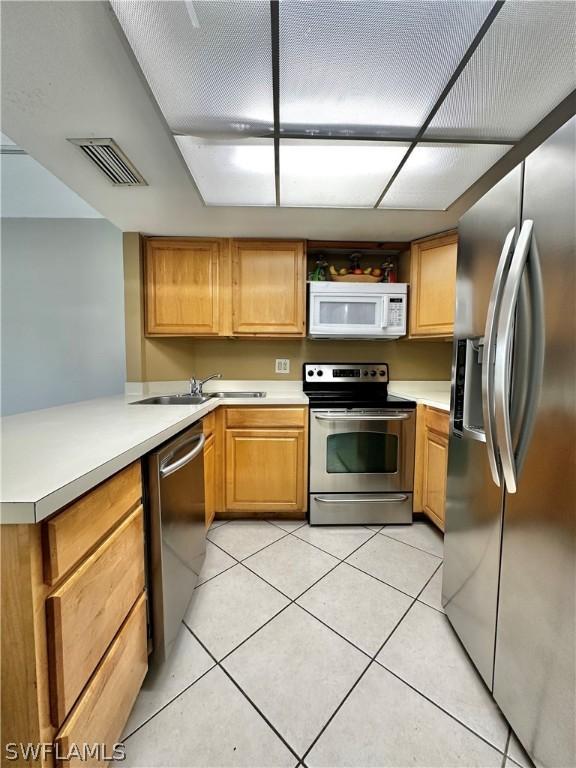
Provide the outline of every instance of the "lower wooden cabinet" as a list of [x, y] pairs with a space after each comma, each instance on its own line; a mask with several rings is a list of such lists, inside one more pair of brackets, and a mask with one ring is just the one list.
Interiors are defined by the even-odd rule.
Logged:
[[448, 452], [449, 424], [449, 413], [426, 406], [419, 406], [417, 417], [416, 462], [415, 471], [414, 511], [422, 511], [442, 530], [444, 530]]
[[[146, 601], [142, 592], [117, 634], [55, 740], [61, 755], [74, 754], [73, 747], [81, 744], [100, 745], [101, 752], [95, 759], [88, 762], [90, 766], [107, 765], [107, 761], [99, 758], [113, 755], [114, 745], [118, 743], [147, 671], [148, 662]], [[69, 760], [62, 760], [59, 764], [64, 767], [86, 765], [87, 761], [73, 757]]]
[[307, 454], [307, 409], [302, 407], [257, 406], [253, 407], [231, 407], [224, 409], [221, 432], [223, 443], [222, 470], [222, 512], [226, 517], [264, 517], [272, 515], [303, 518], [306, 508]]
[[213, 521], [216, 509], [216, 474], [215, 451], [215, 438], [214, 434], [210, 434], [206, 439], [204, 450], [204, 471], [205, 493], [205, 520], [206, 528], [209, 528]]
[[[3, 525], [1, 532], [1, 652], [1, 742], [5, 743], [60, 744], [61, 755], [74, 745], [112, 744], [119, 739], [147, 668], [146, 596], [144, 589], [144, 539], [140, 466], [138, 462], [104, 482], [45, 522], [27, 525]], [[47, 750], [36, 760], [27, 760], [20, 754], [10, 765], [54, 766], [53, 755]], [[105, 765], [96, 756], [88, 764]], [[73, 762], [59, 759], [61, 766]]]
[[144, 591], [144, 535], [143, 510], [141, 505], [71, 575], [49, 595], [46, 601], [51, 697], [52, 722], [57, 726], [61, 725], [135, 602]]

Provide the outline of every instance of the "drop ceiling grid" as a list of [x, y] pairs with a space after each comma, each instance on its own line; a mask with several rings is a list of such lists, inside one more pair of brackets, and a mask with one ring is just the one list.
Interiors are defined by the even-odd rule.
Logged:
[[[507, 92], [523, 75], [518, 71], [509, 79], [505, 73], [530, 57], [522, 46], [522, 34], [535, 45], [546, 65], [541, 87], [558, 67], [565, 73], [568, 42], [574, 40], [574, 3], [551, 0], [507, 0], [479, 44], [474, 48], [499, 3], [489, 0], [418, 0], [319, 0], [311, 4], [308, 0], [156, 3], [152, 0], [135, 3], [112, 0], [112, 5], [164, 115], [176, 136], [176, 141], [207, 205], [254, 205], [296, 207], [340, 207], [445, 209], [510, 149], [501, 143], [512, 135], [502, 118], [506, 113]], [[281, 175], [274, 179], [274, 156], [248, 136], [272, 136], [275, 131]], [[355, 132], [362, 133], [364, 149], [357, 157], [373, 152], [374, 162], [359, 161], [356, 174], [350, 174]], [[390, 139], [394, 131], [398, 163], [391, 169], [384, 159], [389, 144], [373, 142], [370, 138]], [[567, 77], [562, 77], [543, 108], [549, 112], [565, 95]], [[474, 53], [443, 99], [438, 100], [472, 49]], [[279, 69], [279, 95], [273, 92], [271, 72], [275, 60]], [[304, 133], [318, 130], [316, 138], [289, 140], [290, 132]], [[542, 34], [542, 25], [549, 20], [548, 9], [554, 10], [550, 33]], [[300, 159], [312, 146], [319, 150], [305, 163]], [[252, 177], [245, 161], [252, 155], [256, 167]], [[274, 96], [278, 97], [279, 119], [274, 123]], [[558, 35], [563, 53], [554, 51], [554, 35]], [[322, 133], [339, 135], [339, 141], [326, 141]], [[158, 51], [158, 40], [174, 43]], [[473, 138], [495, 143], [474, 145]], [[275, 16], [278, 46], [273, 45]], [[522, 135], [544, 115], [538, 114]], [[421, 136], [432, 109], [433, 119]], [[458, 145], [458, 138], [468, 140], [469, 145]], [[572, 5], [572, 15], [560, 6]], [[421, 138], [442, 143], [421, 143]], [[222, 141], [223, 133], [234, 138]], [[537, 9], [533, 20], [529, 8]]]
[[431, 144], [419, 143], [413, 151], [388, 191], [379, 207], [389, 209], [408, 209], [445, 210], [482, 175], [510, 150], [510, 145], [477, 144]]
[[438, 111], [426, 132], [425, 137], [478, 138], [504, 139], [518, 141], [572, 91], [576, 88], [576, 4], [570, 0], [529, 0], [507, 0], [497, 18], [484, 37], [478, 48]]

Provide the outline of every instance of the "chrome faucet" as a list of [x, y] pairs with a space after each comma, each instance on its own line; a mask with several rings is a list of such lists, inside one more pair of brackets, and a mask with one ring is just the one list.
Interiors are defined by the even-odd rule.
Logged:
[[222, 374], [216, 373], [204, 379], [199, 379], [195, 377], [190, 377], [190, 395], [199, 397], [203, 395], [202, 389], [204, 384], [209, 381], [213, 379], [218, 379], [222, 378]]

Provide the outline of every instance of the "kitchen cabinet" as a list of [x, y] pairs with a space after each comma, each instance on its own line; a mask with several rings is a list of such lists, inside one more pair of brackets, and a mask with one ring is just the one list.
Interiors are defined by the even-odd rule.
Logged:
[[232, 329], [235, 336], [304, 336], [306, 324], [305, 311], [305, 261], [304, 242], [298, 241], [233, 240], [232, 245]]
[[213, 410], [203, 421], [203, 427], [204, 435], [206, 440], [204, 448], [204, 473], [205, 495], [205, 521], [207, 530], [212, 523], [215, 515], [216, 507], [216, 447], [215, 424], [215, 413]]
[[227, 244], [225, 240], [213, 238], [200, 239], [184, 238], [148, 238], [145, 243], [144, 268], [145, 324], [146, 334], [152, 336], [216, 336], [222, 331], [222, 303], [225, 298], [221, 295], [223, 276], [227, 254]]
[[[1, 675], [2, 743], [59, 743], [62, 750], [71, 743], [104, 744], [109, 755], [122, 732], [147, 670], [148, 649], [146, 623], [146, 595], [144, 587], [144, 540], [140, 462], [135, 462], [47, 520], [37, 524], [3, 524], [1, 535]], [[18, 759], [12, 765], [51, 766], [53, 760], [48, 752], [37, 761]]]
[[449, 423], [449, 413], [433, 408], [419, 405], [417, 415], [417, 427], [414, 502], [414, 511], [423, 511], [433, 523], [444, 531], [448, 453]]
[[223, 511], [226, 517], [267, 517], [274, 516], [303, 518], [306, 506], [307, 448], [307, 422], [306, 409], [301, 407], [258, 407], [227, 407], [224, 414]]
[[305, 336], [305, 314], [306, 282], [305, 246], [303, 241], [265, 240], [230, 240], [214, 238], [153, 238], [145, 239], [144, 271], [145, 332], [147, 336], [185, 336], [208, 337], [220, 336], [293, 338]]
[[410, 285], [409, 308], [409, 338], [449, 338], [453, 336], [454, 324], [457, 248], [457, 232], [451, 232], [421, 239], [411, 243], [409, 270], [403, 270], [402, 279], [407, 279]]

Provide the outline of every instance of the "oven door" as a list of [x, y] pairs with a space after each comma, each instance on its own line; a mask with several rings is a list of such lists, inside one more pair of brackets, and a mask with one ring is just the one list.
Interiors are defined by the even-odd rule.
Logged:
[[415, 410], [341, 409], [310, 409], [310, 492], [315, 493], [351, 493], [413, 492], [415, 430]]
[[347, 294], [333, 295], [311, 291], [309, 305], [309, 335], [322, 337], [337, 336], [348, 336], [371, 337], [388, 335], [387, 329], [389, 296], [369, 294], [362, 296]]

